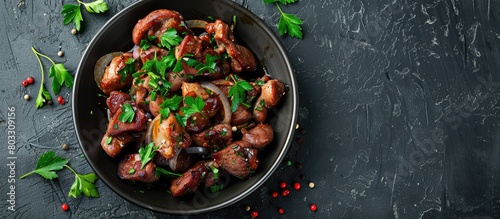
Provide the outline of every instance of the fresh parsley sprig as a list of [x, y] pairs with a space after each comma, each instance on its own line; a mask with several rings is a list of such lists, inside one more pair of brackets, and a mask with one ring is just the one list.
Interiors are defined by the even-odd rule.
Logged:
[[135, 116], [135, 112], [131, 105], [128, 102], [121, 107], [122, 112], [120, 113], [119, 118], [118, 116], [119, 121], [126, 123], [131, 123], [133, 120]]
[[160, 104], [160, 110], [159, 112], [161, 116], [161, 120], [165, 119], [169, 116], [171, 111], [174, 111], [178, 109], [180, 104], [182, 101], [182, 97], [177, 95], [174, 95], [173, 97], [166, 99]]
[[92, 197], [100, 197], [96, 187], [94, 183], [98, 178], [95, 173], [83, 174], [79, 174], [72, 168], [67, 164], [70, 161], [67, 159], [62, 157], [56, 156], [54, 151], [47, 151], [40, 156], [37, 162], [35, 169], [21, 176], [20, 179], [22, 179], [34, 173], [38, 174], [44, 178], [48, 180], [54, 179], [59, 177], [55, 171], [63, 169], [64, 167], [72, 171], [75, 176], [75, 180], [67, 196], [77, 198], [82, 192], [85, 196]]
[[295, 38], [301, 39], [303, 36], [301, 25], [303, 24], [303, 22], [300, 18], [293, 14], [285, 13], [282, 9], [279, 4], [285, 5], [297, 2], [299, 0], [263, 0], [265, 4], [266, 3], [275, 3], [280, 13], [280, 17], [278, 23], [278, 30], [280, 35], [282, 36], [286, 34], [287, 34], [292, 37], [297, 37]]
[[249, 91], [253, 89], [252, 85], [246, 81], [237, 77], [238, 76], [231, 76], [231, 78], [234, 82], [234, 84], [230, 89], [228, 93], [228, 97], [230, 98], [231, 102], [231, 112], [235, 112], [238, 107], [239, 103], [247, 107], [251, 107], [245, 102], [246, 100], [246, 91]]
[[172, 177], [179, 177], [183, 175], [178, 173], [177, 173], [166, 170], [160, 167], [156, 167], [155, 174], [157, 176], [164, 175]]
[[150, 142], [149, 144], [144, 146], [139, 149], [139, 153], [141, 160], [141, 169], [143, 169], [146, 165], [147, 163], [153, 159], [154, 155], [154, 153], [159, 147], [154, 145], [154, 142]]
[[180, 42], [184, 39], [177, 34], [177, 30], [171, 27], [167, 29], [160, 38], [160, 45], [165, 48], [169, 50], [170, 50], [174, 47], [180, 44]]
[[55, 63], [50, 57], [39, 52], [32, 47], [32, 51], [36, 57], [40, 65], [42, 78], [39, 92], [36, 99], [36, 108], [41, 108], [46, 101], [52, 100], [49, 92], [45, 89], [44, 84], [44, 71], [42, 63], [40, 57], [42, 57], [50, 61], [52, 65], [50, 68], [49, 78], [53, 78], [52, 83], [52, 90], [55, 95], [59, 93], [61, 88], [63, 85], [69, 88], [72, 88], [74, 82], [74, 78], [68, 71], [63, 64], [59, 63]]
[[184, 127], [187, 125], [187, 119], [196, 113], [201, 113], [203, 116], [202, 110], [205, 105], [205, 103], [203, 99], [199, 97], [194, 98], [190, 96], [186, 96], [184, 99], [185, 106], [181, 107], [180, 110], [182, 113], [182, 115], [178, 114], [176, 114], [176, 118], [179, 123]]
[[79, 174], [73, 169], [70, 166], [67, 165], [63, 166], [69, 169], [73, 172], [75, 176], [75, 180], [71, 187], [68, 197], [72, 197], [76, 198], [80, 196], [82, 192], [85, 196], [90, 197], [99, 197], [99, 194], [96, 187], [94, 183], [98, 178], [96, 174], [95, 173], [83, 174]]
[[57, 156], [56, 156], [54, 151], [47, 151], [39, 157], [35, 170], [33, 170], [21, 176], [20, 179], [22, 179], [34, 173], [36, 173], [40, 175], [46, 179], [51, 180], [59, 177], [55, 171], [63, 169], [64, 165], [66, 165], [69, 161], [70, 160]]
[[63, 23], [66, 25], [70, 23], [73, 23], [77, 31], [80, 31], [81, 25], [82, 20], [83, 22], [83, 18], [82, 13], [80, 9], [82, 4], [88, 12], [93, 13], [102, 13], [108, 10], [109, 9], [107, 4], [102, 0], [97, 0], [90, 2], [86, 3], [79, 0], [77, 0], [78, 4], [64, 4], [62, 8], [61, 14], [63, 14]]
[[132, 58], [128, 58], [125, 63], [125, 67], [119, 70], [118, 73], [120, 76], [120, 82], [123, 83], [129, 74], [130, 75], [131, 75], [136, 72], [136, 70], [135, 66], [136, 60]]

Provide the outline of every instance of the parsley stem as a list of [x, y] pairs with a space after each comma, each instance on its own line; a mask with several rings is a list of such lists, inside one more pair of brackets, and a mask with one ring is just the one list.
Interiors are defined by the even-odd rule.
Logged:
[[[37, 98], [38, 97], [42, 96], [42, 94], [44, 89], [43, 85], [44, 87], [44, 71], [42, 63], [39, 56], [41, 54], [37, 52], [34, 48], [33, 46], [32, 49], [32, 50], [35, 55], [35, 56], [37, 59], [40, 66], [41, 72], [41, 83], [40, 87]], [[50, 62], [51, 61], [49, 57]]]
[[22, 179], [36, 172], [35, 171], [35, 170], [32, 171], [27, 173], [21, 176], [20, 179]]
[[[35, 55], [36, 55], [42, 69], [42, 66], [39, 56], [43, 57], [49, 60], [52, 64], [53, 65], [55, 65], [55, 62], [49, 57], [41, 53], [40, 53], [37, 51], [32, 47], [32, 50]], [[42, 70], [42, 81], [43, 79], [43, 68]]]
[[281, 8], [279, 4], [278, 3], [277, 1], [276, 4], [276, 5], [281, 14], [285, 14], [284, 13]]
[[64, 167], [68, 168], [70, 170], [76, 175], [78, 175], [74, 169], [69, 166], [70, 165], [65, 164]]

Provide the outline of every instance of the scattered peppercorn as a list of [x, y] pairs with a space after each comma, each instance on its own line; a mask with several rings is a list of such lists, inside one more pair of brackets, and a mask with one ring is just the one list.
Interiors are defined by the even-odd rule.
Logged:
[[63, 97], [62, 96], [58, 96], [57, 98], [57, 102], [62, 105], [66, 104], [65, 103], [65, 101]]
[[278, 208], [279, 215], [280, 214], [284, 214], [285, 212], [286, 211], [282, 208]]
[[52, 99], [51, 101], [50, 99], [47, 103], [48, 105], [52, 105], [53, 103]]
[[29, 83], [27, 80], [23, 80], [21, 84], [22, 84], [22, 86], [26, 87], [27, 85], [28, 87]]
[[296, 141], [298, 144], [302, 144], [303, 142], [303, 138], [302, 137], [298, 137], [296, 140]]
[[277, 191], [273, 191], [271, 194], [271, 195], [273, 198], [277, 198], [279, 194], [278, 193]]
[[315, 187], [315, 184], [313, 182], [309, 182], [309, 186], [311, 189]]
[[64, 144], [61, 146], [63, 150], [68, 150], [69, 149], [69, 145], [68, 144]]
[[30, 96], [27, 94], [25, 94], [24, 97], [25, 100], [30, 100]]
[[296, 129], [299, 129], [300, 127], [298, 123], [296, 125]]
[[305, 176], [301, 174], [300, 176], [299, 174], [300, 179], [305, 180], [307, 178]]
[[58, 51], [57, 55], [60, 57], [62, 57], [64, 54], [64, 52], [62, 51]]
[[77, 30], [76, 29], [72, 29], [71, 32], [71, 34], [76, 35], [77, 34]]
[[245, 206], [245, 211], [247, 211], [247, 212], [251, 210], [251, 207], [248, 205]]
[[282, 181], [281, 183], [280, 181], [279, 187], [282, 188], [286, 188], [287, 184], [286, 182]]
[[26, 80], [28, 83], [29, 84], [33, 84], [34, 82], [34, 78], [31, 76], [30, 76], [26, 78]]
[[317, 210], [317, 206], [315, 204], [311, 204], [309, 207], [310, 210], [314, 212]]
[[286, 197], [286, 196], [290, 195], [290, 190], [289, 189], [286, 189], [282, 190], [282, 196]]
[[293, 186], [295, 190], [300, 190], [301, 188], [301, 184], [299, 182], [295, 182]]
[[260, 215], [259, 214], [258, 212], [254, 210], [255, 211], [250, 212], [252, 213], [250, 214], [252, 218], [256, 218]]
[[61, 203], [61, 208], [64, 212], [65, 211], [69, 210], [69, 208], [68, 204], [64, 203], [62, 205]]

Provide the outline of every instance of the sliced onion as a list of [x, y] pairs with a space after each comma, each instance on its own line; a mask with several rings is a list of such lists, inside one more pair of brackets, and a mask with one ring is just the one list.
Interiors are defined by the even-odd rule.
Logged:
[[134, 60], [135, 58], [136, 60], [139, 56], [139, 49], [140, 47], [136, 45], [134, 45], [134, 47], [128, 52], [132, 52]]
[[106, 54], [105, 55], [100, 58], [99, 58], [94, 67], [94, 79], [98, 87], [102, 90], [101, 83], [102, 80], [104, 76], [106, 68], [111, 62], [113, 59], [114, 58], [123, 54], [123, 52], [114, 52]]
[[224, 117], [221, 123], [224, 124], [230, 124], [232, 115], [231, 109], [231, 105], [228, 99], [225, 95], [223, 91], [215, 85], [209, 82], [203, 81], [199, 82], [199, 84], [204, 88], [212, 91], [217, 94], [218, 94], [220, 100], [221, 100], [223, 107], [224, 113]]
[[190, 147], [185, 149], [183, 149], [187, 152], [185, 153], [192, 154], [198, 154], [202, 155], [204, 154], [208, 154], [209, 150], [203, 147]]
[[148, 126], [145, 138], [147, 144], [154, 141], [153, 137], [153, 130], [158, 129], [158, 125], [160, 125], [160, 119], [161, 115], [157, 115], [148, 125]]
[[190, 28], [194, 28], [205, 29], [205, 27], [208, 23], [208, 22], [201, 20], [186, 20], [185, 22], [186, 26]]

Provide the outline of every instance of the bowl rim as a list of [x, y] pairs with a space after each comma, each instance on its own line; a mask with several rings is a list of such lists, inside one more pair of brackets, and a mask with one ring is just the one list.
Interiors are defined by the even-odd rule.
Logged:
[[162, 213], [170, 214], [183, 215], [197, 214], [210, 212], [224, 208], [234, 204], [252, 193], [260, 187], [263, 183], [267, 181], [276, 170], [286, 155], [293, 140], [298, 114], [298, 89], [295, 74], [288, 56], [284, 47], [281, 42], [272, 30], [268, 27], [264, 21], [252, 12], [241, 5], [230, 0], [214, 0], [238, 9], [242, 14], [260, 22], [256, 22], [257, 26], [262, 29], [271, 40], [277, 46], [279, 53], [283, 58], [290, 77], [290, 85], [289, 83], [287, 94], [292, 96], [292, 105], [290, 126], [286, 131], [287, 135], [282, 148], [279, 153], [277, 158], [272, 164], [267, 172], [245, 191], [225, 201], [215, 205], [191, 210], [173, 210], [155, 207], [140, 201], [132, 195], [117, 188], [105, 177], [99, 177], [106, 175], [98, 169], [95, 163], [91, 161], [88, 152], [84, 149], [82, 141], [83, 137], [78, 130], [79, 123], [78, 119], [78, 102], [75, 94], [79, 88], [79, 82], [82, 76], [82, 69], [87, 56], [89, 56], [89, 48], [103, 35], [107, 28], [119, 18], [135, 7], [147, 4], [153, 0], [143, 0], [135, 2], [118, 12], [107, 21], [96, 33], [86, 47], [77, 67], [75, 75], [75, 83], [72, 92], [72, 112], [74, 128], [79, 145], [88, 163], [99, 178], [103, 181], [106, 186], [125, 200], [143, 208]]

